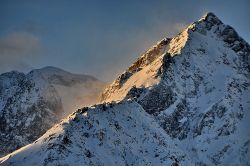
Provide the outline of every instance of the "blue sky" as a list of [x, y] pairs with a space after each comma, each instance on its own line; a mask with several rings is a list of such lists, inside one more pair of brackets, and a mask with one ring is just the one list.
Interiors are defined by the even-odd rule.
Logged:
[[187, 25], [198, 19], [208, 11], [214, 12], [223, 22], [234, 27], [239, 34], [247, 41], [250, 42], [250, 35], [249, 31], [250, 27], [250, 9], [249, 11], [250, 1], [246, 0], [227, 0], [218, 2], [215, 0], [192, 0], [186, 1], [175, 0], [171, 1], [165, 0], [128, 0], [124, 1], [110, 0], [76, 0], [72, 1], [68, 0], [0, 0], [0, 73], [12, 70], [28, 71], [34, 68], [38, 68], [46, 66], [55, 66], [76, 73], [91, 74], [105, 81], [112, 79], [121, 72], [128, 66], [142, 53], [157, 41], [165, 37], [170, 37], [176, 34]]

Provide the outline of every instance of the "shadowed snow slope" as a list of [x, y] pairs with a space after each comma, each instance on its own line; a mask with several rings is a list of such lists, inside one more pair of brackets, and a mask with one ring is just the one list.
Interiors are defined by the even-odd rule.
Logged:
[[92, 104], [97, 101], [97, 95], [101, 90], [104, 84], [93, 77], [85, 75], [78, 75], [70, 73], [54, 67], [45, 67], [45, 68], [33, 70], [30, 73], [26, 74], [14, 71], [6, 73], [0, 75], [0, 151], [0, 156], [8, 153], [32, 142], [38, 138], [63, 117], [71, 113], [78, 108], [80, 108], [88, 104]]
[[93, 107], [81, 109], [74, 113], [52, 128], [44, 135], [32, 144], [28, 145], [1, 159], [2, 165], [111, 165], [170, 165], [176, 163], [187, 165], [191, 164], [187, 156], [172, 143], [170, 138], [162, 129], [143, 109], [137, 102], [127, 101], [116, 104], [108, 104], [98, 105]]

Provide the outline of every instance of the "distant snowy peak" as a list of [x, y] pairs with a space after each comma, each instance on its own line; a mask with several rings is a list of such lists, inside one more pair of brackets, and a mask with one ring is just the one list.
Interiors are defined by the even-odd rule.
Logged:
[[54, 67], [50, 66], [45, 67], [40, 69], [35, 69], [29, 72], [28, 75], [29, 76], [35, 78], [33, 79], [37, 79], [37, 77], [42, 77], [42, 79], [45, 79], [49, 81], [49, 83], [58, 84], [63, 84], [67, 86], [68, 85], [85, 81], [97, 81], [101, 82], [101, 81], [92, 76], [88, 75], [78, 74], [74, 74], [66, 71], [59, 68]]
[[91, 76], [74, 74], [70, 73], [58, 68], [52, 67], [47, 67], [40, 69], [36, 69], [26, 74], [16, 71], [0, 74], [0, 156], [8, 153], [20, 147], [32, 142], [40, 136], [62, 118], [73, 112], [75, 109], [92, 104], [97, 102], [99, 94], [104, 87], [104, 83]]

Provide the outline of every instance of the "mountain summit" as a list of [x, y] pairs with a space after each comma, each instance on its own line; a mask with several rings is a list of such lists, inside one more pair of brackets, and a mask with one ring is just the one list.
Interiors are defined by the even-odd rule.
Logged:
[[[139, 58], [105, 90], [102, 96], [102, 101], [122, 100], [131, 88], [132, 86], [141, 87], [146, 87], [151, 86], [158, 82], [161, 77], [167, 73], [162, 70], [170, 70], [164, 66], [167, 66], [174, 61], [181, 60], [183, 61], [175, 63], [178, 67], [183, 66], [183, 63], [198, 63], [198, 65], [207, 65], [204, 60], [208, 63], [221, 64], [218, 66], [226, 66], [226, 67], [234, 65], [238, 67], [238, 70], [249, 73], [250, 69], [249, 60], [249, 44], [241, 38], [233, 28], [224, 24], [212, 13], [208, 13], [199, 20], [190, 25], [182, 32], [172, 39], [166, 38], [159, 42], [145, 53]], [[229, 64], [230, 58], [237, 61]], [[181, 79], [185, 82], [186, 82], [186, 79]], [[168, 80], [172, 77], [168, 76]], [[230, 53], [226, 50], [232, 51]], [[195, 72], [195, 70], [190, 72]], [[170, 66], [171, 69], [173, 66]]]
[[232, 27], [223, 24], [213, 13], [209, 13], [189, 26], [174, 38], [166, 38], [160, 41], [142, 55], [102, 93], [102, 104], [84, 108], [77, 111], [50, 130], [35, 142], [12, 153], [0, 159], [3, 165], [17, 164], [30, 165], [52, 165], [71, 164], [78, 165], [82, 164], [91, 165], [214, 165], [250, 165], [249, 157], [250, 141], [250, 132], [247, 128], [250, 124], [250, 45], [242, 39]]

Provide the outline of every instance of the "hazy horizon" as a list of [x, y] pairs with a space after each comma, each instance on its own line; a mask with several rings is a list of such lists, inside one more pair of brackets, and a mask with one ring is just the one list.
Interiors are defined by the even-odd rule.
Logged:
[[141, 54], [158, 41], [165, 37], [171, 37], [175, 35], [192, 22], [197, 20], [207, 12], [213, 12], [226, 24], [230, 25], [249, 43], [250, 37], [248, 31], [250, 28], [249, 14], [248, 6], [250, 6], [250, 2], [246, 0], [221, 2], [211, 1], [208, 2], [195, 0], [184, 2], [178, 0], [173, 2], [169, 1], [129, 1], [123, 2], [119, 1], [74, 1], [74, 3], [65, 0], [61, 1], [33, 1], [25, 0], [21, 2], [16, 0], [10, 1], [4, 0], [0, 2], [0, 15], [2, 22], [0, 29], [0, 73], [15, 70], [26, 72], [33, 69], [48, 66], [52, 66], [60, 68], [73, 73], [92, 75], [103, 81], [109, 81], [123, 71]]

